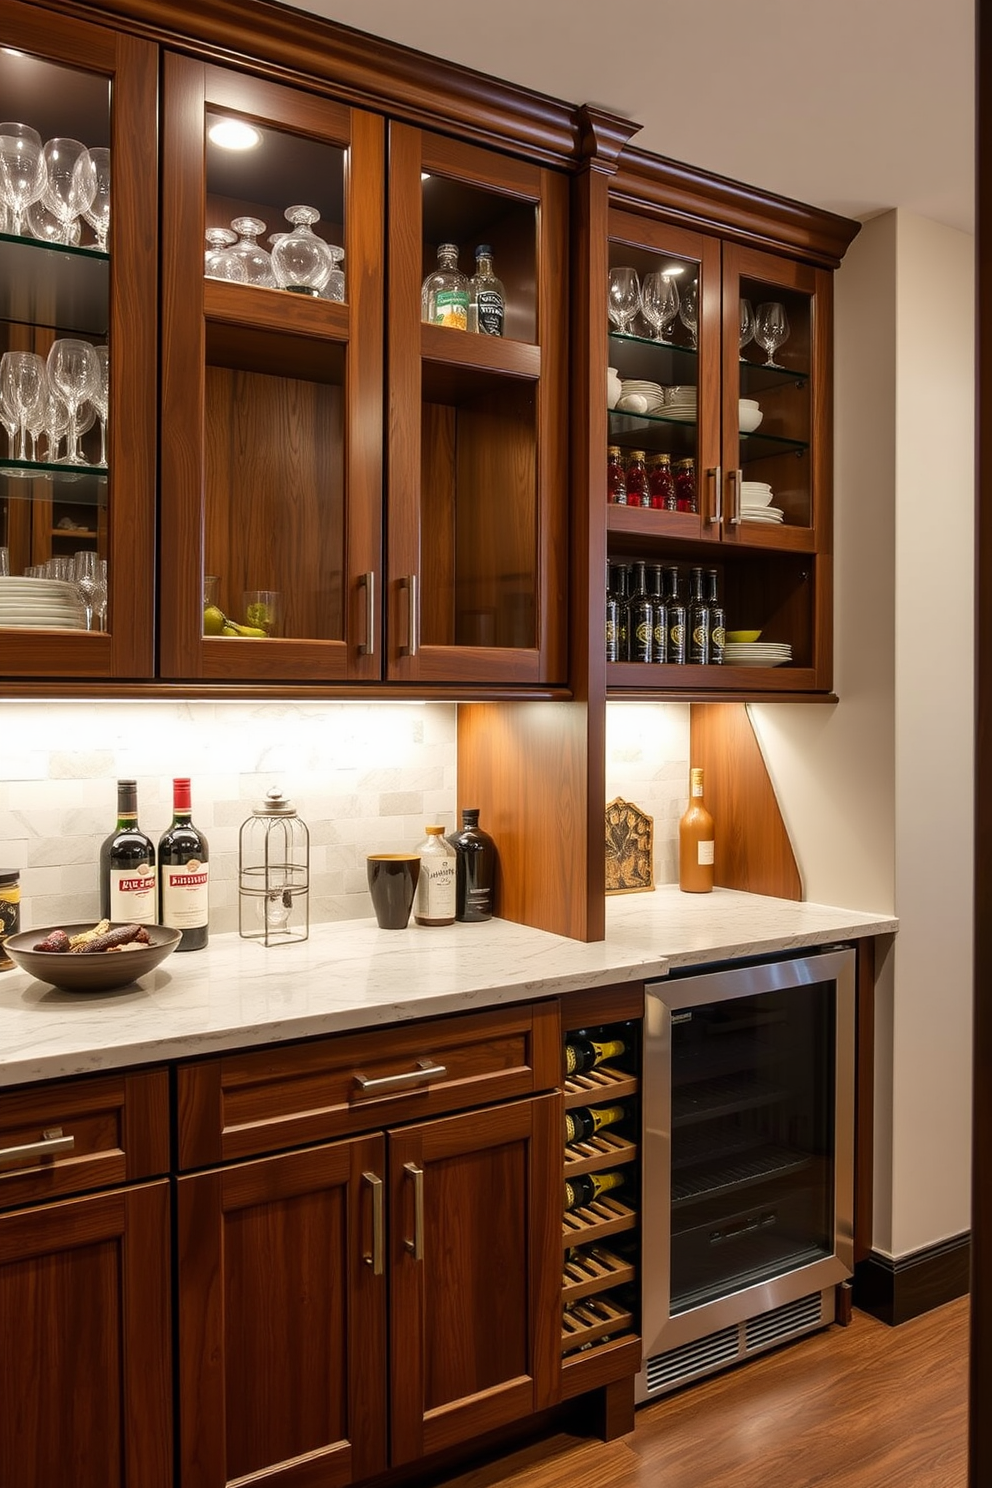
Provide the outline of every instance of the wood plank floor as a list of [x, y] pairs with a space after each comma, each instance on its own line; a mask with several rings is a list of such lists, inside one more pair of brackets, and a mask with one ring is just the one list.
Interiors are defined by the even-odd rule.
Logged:
[[857, 1311], [849, 1328], [832, 1327], [639, 1409], [634, 1433], [609, 1444], [562, 1435], [449, 1480], [448, 1488], [716, 1488], [967, 1488], [967, 1370], [968, 1298], [962, 1298], [894, 1329]]

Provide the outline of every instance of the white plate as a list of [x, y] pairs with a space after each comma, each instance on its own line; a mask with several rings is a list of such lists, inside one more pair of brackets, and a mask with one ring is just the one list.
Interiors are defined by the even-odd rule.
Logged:
[[772, 667], [784, 664], [791, 660], [791, 657], [781, 657], [772, 659], [750, 658], [746, 661], [740, 658], [732, 658], [728, 657], [725, 650], [724, 660], [734, 665], [746, 665], [765, 668]]
[[19, 629], [37, 629], [85, 631], [85, 619], [80, 619], [78, 623], [62, 622], [57, 622], [51, 619], [47, 620], [9, 620], [0, 618], [0, 630]]
[[73, 585], [69, 582], [51, 579], [10, 576], [0, 576], [0, 596], [7, 597], [32, 595], [63, 598], [73, 596], [75, 592]]

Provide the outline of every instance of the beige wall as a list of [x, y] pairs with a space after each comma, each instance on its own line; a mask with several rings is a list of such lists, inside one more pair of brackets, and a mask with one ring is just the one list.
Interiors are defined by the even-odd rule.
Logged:
[[972, 781], [973, 735], [973, 238], [910, 214], [892, 212], [865, 223], [837, 276], [836, 584], [836, 706], [751, 709], [800, 862], [807, 898], [898, 915], [901, 929], [881, 967], [877, 1011], [874, 1245], [883, 1253], [900, 1256], [960, 1233], [969, 1227]]

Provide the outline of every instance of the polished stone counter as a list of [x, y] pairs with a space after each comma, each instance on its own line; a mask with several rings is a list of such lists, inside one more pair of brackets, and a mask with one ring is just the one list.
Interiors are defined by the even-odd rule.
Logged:
[[719, 890], [709, 895], [683, 895], [672, 885], [651, 893], [618, 897], [607, 904], [607, 939], [590, 945], [498, 920], [479, 924], [383, 931], [371, 919], [313, 926], [307, 942], [267, 948], [234, 935], [215, 936], [205, 951], [172, 955], [161, 967], [122, 990], [102, 994], [73, 994], [54, 989], [17, 970], [0, 973], [0, 1086], [144, 1064], [480, 1008], [665, 975], [671, 969], [894, 932], [897, 922], [892, 917]]

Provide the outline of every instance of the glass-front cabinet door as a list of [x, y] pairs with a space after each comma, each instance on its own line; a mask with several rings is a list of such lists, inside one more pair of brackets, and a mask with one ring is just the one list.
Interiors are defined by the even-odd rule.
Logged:
[[384, 161], [382, 120], [328, 100], [170, 54], [165, 59], [161, 574], [161, 671], [166, 677], [261, 681], [378, 680], [382, 673], [381, 584]]
[[392, 123], [389, 144], [388, 677], [400, 681], [488, 683], [560, 683], [565, 681], [568, 461], [564, 383], [567, 365], [567, 181], [549, 169]]
[[0, 81], [4, 121], [0, 126], [0, 572], [0, 677], [149, 677], [153, 668], [157, 211], [157, 51], [148, 43], [65, 17], [54, 27], [30, 6], [6, 2], [0, 5]]

